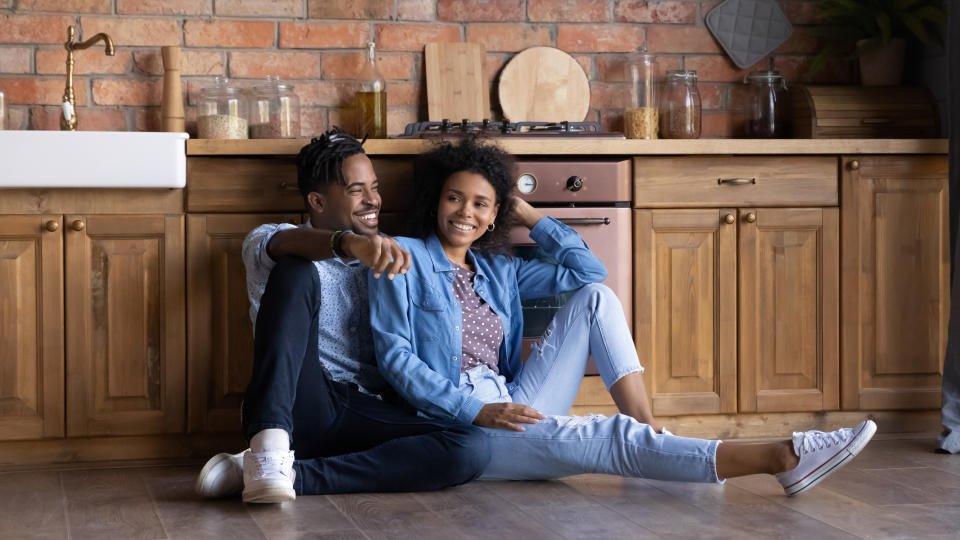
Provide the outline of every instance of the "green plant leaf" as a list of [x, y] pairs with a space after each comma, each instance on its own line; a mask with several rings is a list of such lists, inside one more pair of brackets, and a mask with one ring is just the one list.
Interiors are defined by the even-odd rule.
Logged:
[[875, 19], [880, 30], [880, 42], [883, 46], [890, 42], [893, 30], [889, 14], [882, 12], [875, 14]]
[[925, 44], [932, 47], [936, 47], [938, 45], [928, 35], [926, 26], [918, 15], [911, 13], [902, 15], [901, 21], [911, 32], [915, 37]]

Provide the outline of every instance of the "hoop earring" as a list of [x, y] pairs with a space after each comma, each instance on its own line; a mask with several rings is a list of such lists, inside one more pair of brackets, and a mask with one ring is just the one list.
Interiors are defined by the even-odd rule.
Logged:
[[487, 231], [490, 232], [494, 231], [496, 227], [494, 223], [492, 223], [488, 226]]

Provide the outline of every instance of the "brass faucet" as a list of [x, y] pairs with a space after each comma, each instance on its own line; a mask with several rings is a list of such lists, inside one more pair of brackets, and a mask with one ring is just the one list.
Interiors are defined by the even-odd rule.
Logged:
[[74, 62], [73, 51], [86, 49], [102, 39], [105, 44], [105, 53], [109, 56], [114, 56], [115, 52], [112, 40], [106, 33], [98, 33], [91, 38], [81, 43], [74, 43], [75, 28], [71, 24], [67, 30], [67, 41], [63, 44], [67, 52], [66, 69], [67, 80], [62, 102], [62, 106], [60, 118], [60, 130], [77, 131], [77, 121], [73, 83], [73, 74]]

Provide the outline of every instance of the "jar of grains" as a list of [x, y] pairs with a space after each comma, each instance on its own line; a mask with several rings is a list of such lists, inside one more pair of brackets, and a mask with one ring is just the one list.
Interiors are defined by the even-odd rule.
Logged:
[[657, 88], [657, 63], [654, 55], [644, 53], [631, 56], [626, 63], [626, 80], [631, 82], [631, 98], [630, 107], [624, 111], [624, 130], [626, 138], [637, 139], [658, 139], [659, 111], [656, 92]]
[[692, 139], [699, 138], [701, 131], [701, 100], [698, 92], [696, 71], [686, 70], [671, 70], [667, 72], [664, 102], [661, 112], [661, 134], [664, 138], [685, 139]]
[[249, 108], [248, 100], [241, 89], [230, 84], [228, 78], [216, 77], [213, 86], [202, 88], [200, 94], [197, 115], [198, 137], [209, 139], [248, 139], [248, 123], [247, 116]]
[[256, 139], [287, 138], [298, 138], [300, 134], [300, 115], [299, 98], [293, 91], [293, 85], [280, 83], [278, 76], [268, 76], [265, 84], [254, 86], [250, 116], [250, 137]]

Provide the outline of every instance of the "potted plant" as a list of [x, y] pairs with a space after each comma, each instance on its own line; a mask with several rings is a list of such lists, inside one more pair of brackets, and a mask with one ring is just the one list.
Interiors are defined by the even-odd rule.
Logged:
[[834, 59], [850, 51], [848, 58], [858, 58], [862, 84], [870, 86], [877, 85], [895, 85], [900, 83], [904, 64], [904, 53], [907, 39], [914, 38], [930, 47], [944, 47], [943, 34], [947, 16], [943, 8], [943, 0], [821, 0], [818, 7], [824, 26], [819, 27], [813, 32], [824, 39], [825, 45], [815, 57], [807, 75], [814, 75]]

